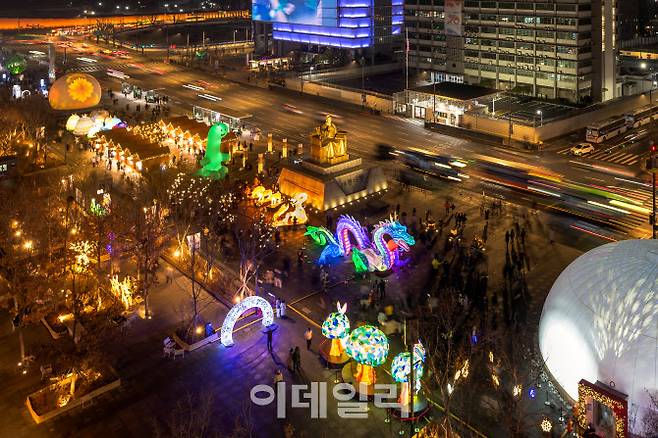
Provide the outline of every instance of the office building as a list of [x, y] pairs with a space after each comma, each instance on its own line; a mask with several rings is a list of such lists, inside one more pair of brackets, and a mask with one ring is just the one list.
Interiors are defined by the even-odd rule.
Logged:
[[293, 0], [284, 7], [273, 10], [269, 0], [253, 0], [252, 15], [257, 30], [263, 28], [266, 32], [271, 29], [272, 40], [312, 45], [350, 49], [384, 48], [390, 51], [395, 41], [401, 46], [404, 7], [403, 0], [324, 0], [320, 1], [308, 0], [299, 1]]
[[405, 5], [405, 20], [409, 41], [408, 66], [414, 73], [421, 73], [430, 81], [443, 81], [460, 82], [516, 92], [541, 98], [556, 99], [577, 103], [608, 100], [617, 96], [620, 88], [616, 79], [616, 0], [610, 0], [495, 1], [487, 0], [406, 0]]

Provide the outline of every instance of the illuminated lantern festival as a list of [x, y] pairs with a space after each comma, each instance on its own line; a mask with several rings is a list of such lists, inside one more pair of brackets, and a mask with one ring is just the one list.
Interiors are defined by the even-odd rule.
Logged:
[[59, 78], [50, 88], [48, 97], [51, 107], [56, 110], [78, 110], [96, 106], [100, 102], [101, 94], [101, 88], [98, 82], [93, 76], [83, 73], [72, 73]]
[[26, 63], [25, 59], [18, 55], [13, 55], [9, 57], [6, 63], [6, 67], [9, 72], [14, 75], [18, 75], [24, 72], [26, 67]]
[[387, 357], [389, 350], [389, 344], [386, 335], [379, 329], [370, 325], [364, 325], [354, 330], [350, 335], [347, 342], [346, 349], [347, 354], [358, 363], [356, 370], [353, 376], [358, 386], [365, 385], [371, 388], [376, 382], [376, 374], [374, 368], [383, 364]]
[[347, 304], [342, 304], [337, 302], [337, 312], [332, 312], [325, 320], [322, 325], [322, 335], [331, 340], [329, 351], [321, 347], [321, 354], [328, 363], [335, 364], [341, 364], [349, 360], [349, 356], [346, 355], [344, 345], [343, 345], [349, 334], [350, 324], [348, 317], [346, 316]]

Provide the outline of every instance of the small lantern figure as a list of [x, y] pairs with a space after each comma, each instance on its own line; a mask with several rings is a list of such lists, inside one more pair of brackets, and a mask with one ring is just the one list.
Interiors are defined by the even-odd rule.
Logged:
[[332, 340], [331, 341], [331, 348], [329, 354], [332, 357], [339, 357], [344, 353], [343, 340], [349, 335], [350, 323], [346, 315], [347, 304], [341, 305], [339, 301], [337, 304], [337, 311], [332, 313], [327, 317], [322, 326], [322, 335]]
[[[409, 395], [411, 371], [412, 364], [410, 359], [411, 355], [409, 352], [403, 352], [394, 357], [391, 367], [391, 373], [394, 381], [402, 383], [402, 389], [398, 400], [403, 410], [410, 411], [411, 400]], [[420, 381], [424, 373], [424, 365], [426, 353], [423, 345], [418, 341], [413, 348], [413, 368], [414, 390], [414, 398], [420, 389]]]
[[264, 155], [263, 153], [259, 153], [258, 155], [257, 168], [257, 173], [259, 174], [263, 173], [264, 167]]

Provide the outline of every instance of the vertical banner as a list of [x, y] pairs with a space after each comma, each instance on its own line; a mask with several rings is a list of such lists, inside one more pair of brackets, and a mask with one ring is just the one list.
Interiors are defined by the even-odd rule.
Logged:
[[447, 36], [462, 36], [462, 12], [463, 0], [445, 0], [444, 13], [445, 11], [445, 32]]
[[200, 240], [200, 232], [197, 232], [197, 233], [186, 236], [187, 242], [188, 245], [191, 250], [197, 251], [199, 250], [201, 241]]

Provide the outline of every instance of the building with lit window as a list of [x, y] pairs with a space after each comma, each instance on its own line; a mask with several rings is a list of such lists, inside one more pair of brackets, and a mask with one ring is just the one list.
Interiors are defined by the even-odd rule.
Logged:
[[[394, 43], [401, 47], [404, 6], [404, 0], [292, 0], [288, 3], [281, 3], [275, 8], [269, 0], [253, 0], [252, 17], [255, 23], [256, 34], [267, 33], [274, 41], [350, 49], [374, 48], [378, 51], [391, 51]], [[284, 51], [295, 46], [288, 43]]]
[[563, 100], [575, 103], [584, 103], [609, 100], [619, 95], [620, 86], [617, 82], [616, 50], [616, 0], [531, 0], [509, 1], [475, 0], [406, 0], [405, 5], [405, 23], [408, 34], [408, 66], [413, 71], [425, 73], [430, 80], [460, 82], [516, 92], [542, 98]]
[[271, 0], [253, 0], [252, 17], [257, 38], [276, 42], [274, 52], [283, 53], [305, 47], [315, 46], [322, 47], [332, 47], [344, 49], [366, 49], [372, 56], [376, 53], [391, 53], [402, 48], [402, 28], [404, 21], [404, 0], [292, 0], [288, 3], [280, 2], [275, 9]]

